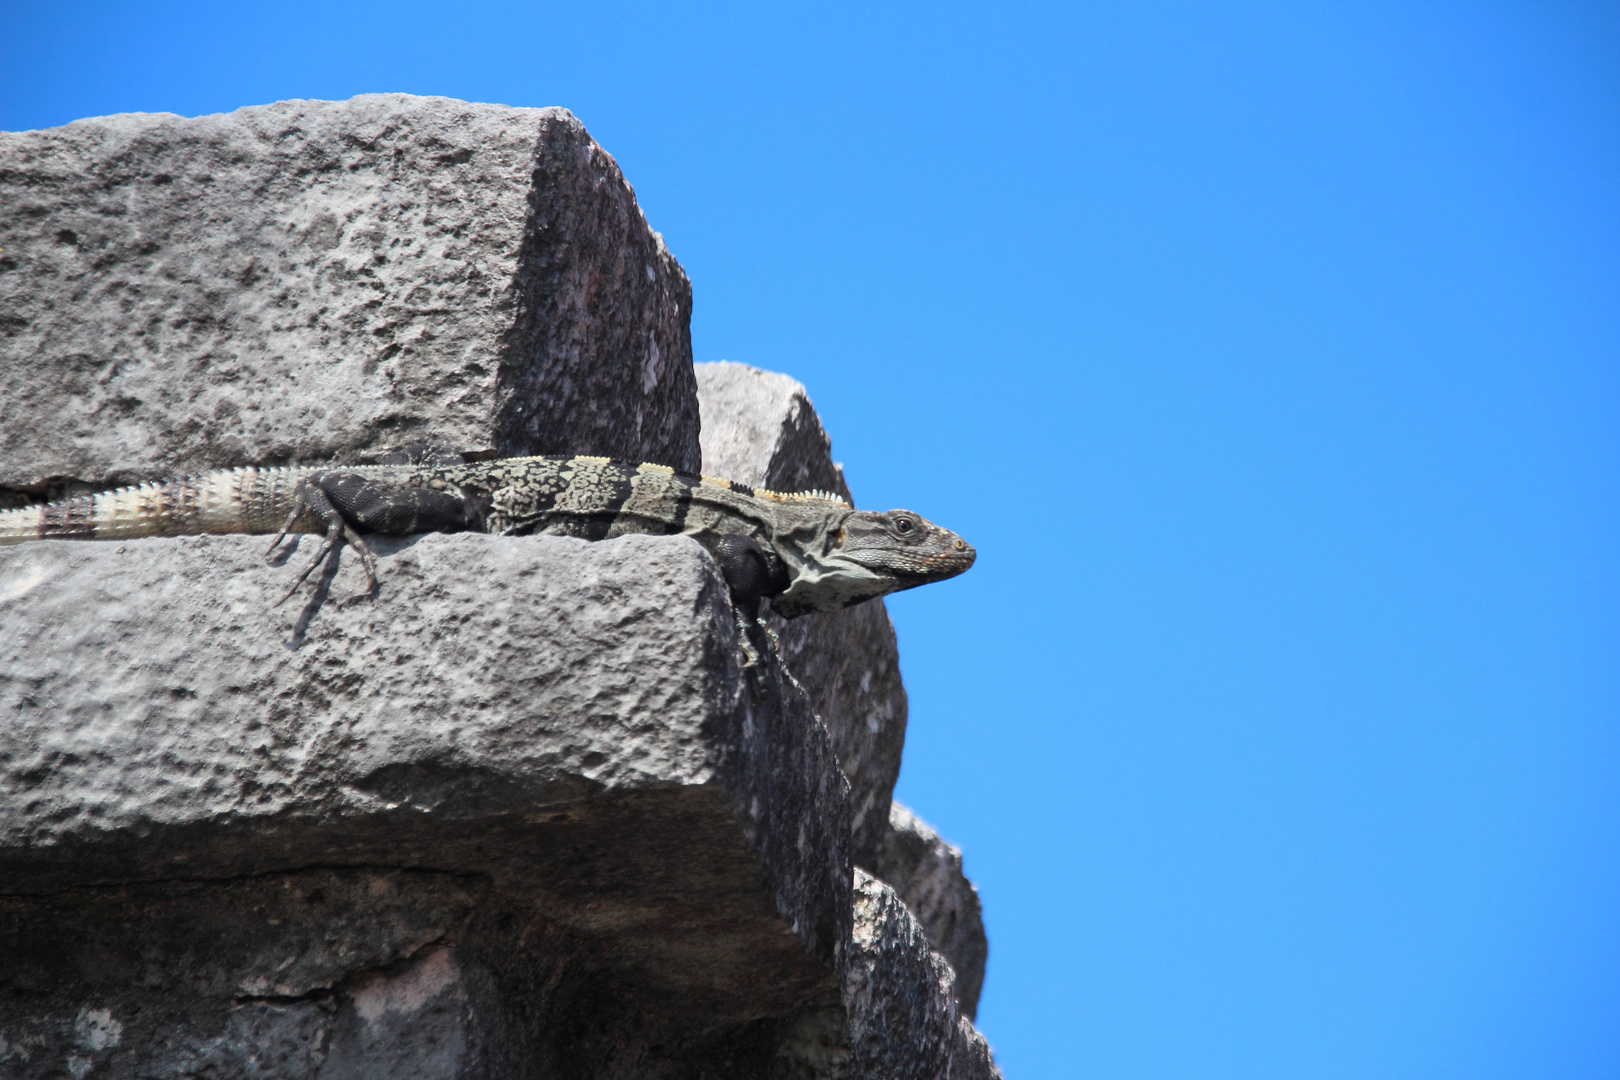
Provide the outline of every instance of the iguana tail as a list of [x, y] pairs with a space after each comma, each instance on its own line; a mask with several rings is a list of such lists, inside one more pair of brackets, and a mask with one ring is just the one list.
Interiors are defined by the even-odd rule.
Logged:
[[[151, 483], [44, 504], [0, 511], [0, 546], [40, 539], [114, 539], [218, 533], [274, 533], [280, 529], [294, 505], [294, 492], [300, 479], [315, 470], [305, 467], [243, 468], [210, 472], [168, 482]], [[290, 531], [322, 531], [323, 526], [307, 514]]]

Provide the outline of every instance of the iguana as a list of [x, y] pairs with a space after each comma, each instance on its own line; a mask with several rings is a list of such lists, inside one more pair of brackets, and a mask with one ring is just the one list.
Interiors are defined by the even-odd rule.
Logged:
[[963, 539], [909, 511], [858, 512], [839, 496], [824, 492], [778, 493], [712, 477], [686, 475], [658, 464], [636, 464], [589, 456], [516, 457], [475, 462], [418, 448], [368, 466], [235, 468], [0, 512], [0, 545], [55, 538], [106, 539], [222, 533], [276, 534], [266, 555], [273, 553], [288, 533], [325, 533], [324, 543], [282, 599], [286, 600], [334, 548], [346, 541], [358, 554], [372, 588], [376, 586], [376, 563], [360, 532], [396, 535], [426, 532], [480, 531], [502, 535], [565, 535], [597, 541], [631, 533], [692, 536], [715, 557], [741, 619], [755, 620], [764, 597], [783, 618], [836, 609], [959, 574], [971, 567], [977, 554]]

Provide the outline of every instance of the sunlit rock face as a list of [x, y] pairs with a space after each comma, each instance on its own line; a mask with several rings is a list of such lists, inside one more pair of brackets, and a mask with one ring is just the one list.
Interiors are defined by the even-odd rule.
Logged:
[[[907, 722], [893, 631], [880, 604], [782, 623], [782, 649], [748, 668], [727, 591], [710, 555], [688, 538], [629, 536], [607, 541], [459, 534], [373, 539], [382, 584], [372, 592], [351, 554], [330, 562], [308, 592], [275, 607], [311, 544], [266, 564], [263, 537], [220, 535], [107, 543], [47, 541], [0, 548], [0, 987], [0, 1077], [295, 1078], [853, 1078], [998, 1075], [973, 1026], [962, 942], [942, 933], [940, 897], [970, 885], [937, 871], [938, 850], [897, 862], [891, 794]], [[0, 137], [0, 448], [0, 504], [237, 464], [367, 461], [416, 441], [474, 453], [586, 452], [668, 464], [786, 489], [845, 489], [809, 400], [793, 380], [750, 370], [703, 380], [690, 364], [690, 287], [611, 160], [569, 113], [378, 94], [341, 103], [287, 102], [214, 117], [119, 116]]]
[[[773, 619], [785, 662], [810, 695], [817, 712], [829, 729], [841, 767], [852, 784], [856, 860], [869, 867], [886, 833], [893, 789], [899, 774], [907, 720], [907, 698], [901, 678], [896, 636], [881, 598], [839, 611], [815, 613], [792, 620]], [[734, 363], [700, 363], [696, 368], [702, 420], [701, 441], [705, 472], [776, 491], [824, 490], [852, 500], [841, 469], [831, 458], [831, 444], [802, 384], [786, 376]]]
[[9, 421], [0, 427], [0, 489], [55, 492], [82, 485], [105, 486], [235, 465], [355, 461], [430, 435], [468, 451], [588, 453], [653, 461], [692, 471], [700, 465], [689, 331], [691, 291], [684, 272], [645, 220], [616, 164], [570, 113], [388, 94], [337, 102], [293, 101], [188, 119], [166, 114], [126, 114], [0, 137], [0, 393]]

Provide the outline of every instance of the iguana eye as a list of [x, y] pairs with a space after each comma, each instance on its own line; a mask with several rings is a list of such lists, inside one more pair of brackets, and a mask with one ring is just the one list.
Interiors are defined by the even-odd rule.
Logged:
[[911, 531], [913, 524], [911, 520], [904, 517], [896, 518], [895, 525], [898, 532], [905, 533]]

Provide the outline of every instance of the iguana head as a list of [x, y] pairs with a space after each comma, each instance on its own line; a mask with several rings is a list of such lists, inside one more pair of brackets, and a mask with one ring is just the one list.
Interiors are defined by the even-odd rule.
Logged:
[[809, 612], [841, 609], [865, 600], [956, 576], [973, 565], [977, 552], [960, 537], [907, 510], [876, 512], [851, 510], [824, 523], [814, 542], [794, 545], [798, 558], [789, 558], [790, 588], [771, 600], [772, 610], [789, 619]]

